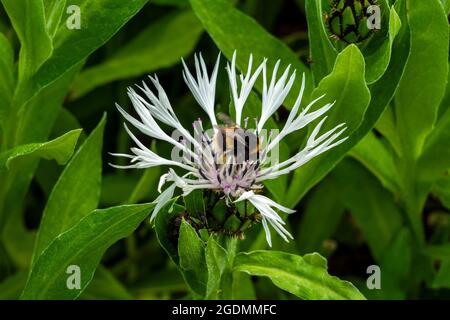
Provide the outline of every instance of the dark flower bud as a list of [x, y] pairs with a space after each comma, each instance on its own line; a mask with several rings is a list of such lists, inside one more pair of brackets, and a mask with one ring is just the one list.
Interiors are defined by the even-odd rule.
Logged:
[[349, 43], [359, 43], [369, 38], [373, 34], [376, 29], [369, 28], [368, 23], [367, 23], [372, 13], [368, 11], [369, 7], [376, 4], [377, 0], [329, 0], [330, 4], [330, 9], [328, 13], [325, 13], [325, 21], [330, 33], [333, 38]]

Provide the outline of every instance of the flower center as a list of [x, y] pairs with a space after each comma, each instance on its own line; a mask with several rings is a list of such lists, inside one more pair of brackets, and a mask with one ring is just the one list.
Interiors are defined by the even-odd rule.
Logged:
[[[252, 130], [244, 129], [236, 125], [229, 126], [216, 126], [212, 140], [203, 144], [206, 152], [203, 153], [202, 160], [199, 169], [200, 175], [214, 185], [227, 196], [239, 197], [243, 192], [262, 187], [254, 184], [259, 172], [261, 153], [260, 143], [258, 134], [255, 134]], [[210, 153], [211, 157], [206, 156]]]

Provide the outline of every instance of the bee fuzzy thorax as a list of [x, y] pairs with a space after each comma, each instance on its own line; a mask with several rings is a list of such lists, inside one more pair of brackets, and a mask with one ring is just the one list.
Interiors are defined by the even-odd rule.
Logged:
[[259, 134], [253, 130], [243, 129], [236, 125], [226, 127], [222, 126], [218, 126], [214, 133], [213, 144], [214, 152], [218, 154], [221, 162], [226, 163], [227, 157], [233, 157], [233, 163], [243, 163], [250, 160], [255, 161], [259, 159], [261, 150]]

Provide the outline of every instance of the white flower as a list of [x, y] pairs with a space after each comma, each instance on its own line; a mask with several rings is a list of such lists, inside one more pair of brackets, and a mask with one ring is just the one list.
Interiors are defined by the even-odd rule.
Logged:
[[[178, 159], [167, 159], [158, 155], [143, 145], [125, 125], [126, 131], [138, 146], [131, 149], [132, 154], [112, 154], [132, 159], [129, 166], [114, 166], [120, 168], [145, 168], [163, 165], [178, 167], [187, 173], [180, 176], [171, 168], [161, 177], [158, 189], [160, 196], [155, 200], [157, 204], [151, 217], [152, 221], [160, 210], [173, 196], [176, 188], [181, 188], [184, 196], [197, 189], [209, 189], [223, 195], [228, 206], [234, 202], [249, 201], [261, 215], [267, 241], [271, 245], [270, 225], [286, 241], [293, 237], [284, 227], [285, 223], [274, 209], [287, 213], [295, 212], [255, 192], [263, 188], [262, 182], [293, 171], [313, 158], [338, 145], [348, 138], [339, 138], [346, 129], [343, 123], [322, 134], [319, 133], [327, 117], [325, 117], [316, 125], [303, 148], [289, 159], [273, 164], [267, 156], [275, 150], [281, 140], [291, 133], [301, 129], [325, 114], [334, 104], [328, 104], [310, 111], [324, 96], [315, 99], [299, 112], [305, 88], [305, 76], [303, 75], [299, 94], [283, 128], [275, 137], [262, 135], [265, 124], [284, 102], [296, 79], [295, 71], [291, 72], [289, 65], [277, 80], [280, 61], [276, 63], [269, 84], [267, 77], [266, 58], [252, 74], [253, 59], [250, 54], [247, 73], [236, 76], [236, 52], [230, 64], [226, 64], [232, 98], [236, 114], [235, 125], [218, 125], [215, 113], [215, 90], [220, 54], [210, 77], [202, 56], [195, 55], [195, 78], [184, 63], [183, 77], [197, 102], [207, 114], [212, 125], [212, 133], [205, 132], [201, 119], [195, 122], [193, 135], [184, 128], [175, 114], [167, 96], [156, 76], [150, 78], [155, 89], [153, 92], [145, 83], [138, 87], [142, 94], [128, 88], [128, 95], [140, 119], [134, 118], [117, 105], [118, 109], [127, 120], [142, 133], [150, 137], [168, 142], [184, 155]], [[247, 98], [261, 73], [263, 82], [261, 116], [256, 122], [254, 128], [248, 128], [248, 119], [241, 119]], [[161, 129], [157, 120], [177, 130], [181, 136], [181, 140], [171, 137]], [[172, 183], [161, 193], [161, 189], [166, 182]]]

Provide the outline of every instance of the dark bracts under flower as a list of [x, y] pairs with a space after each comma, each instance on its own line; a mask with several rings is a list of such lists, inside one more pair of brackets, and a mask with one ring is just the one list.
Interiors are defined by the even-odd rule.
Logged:
[[196, 229], [199, 233], [206, 232], [209, 234], [215, 234], [236, 237], [242, 240], [245, 236], [245, 232], [253, 226], [261, 222], [262, 218], [261, 214], [245, 202], [237, 204], [225, 205], [220, 194], [214, 191], [209, 190], [207, 191], [196, 191], [187, 196], [185, 202], [197, 201], [204, 204], [203, 209], [195, 208], [189, 208], [189, 211], [184, 211], [173, 217], [169, 224], [169, 237], [176, 248], [178, 237], [179, 227], [181, 223], [183, 219]]

